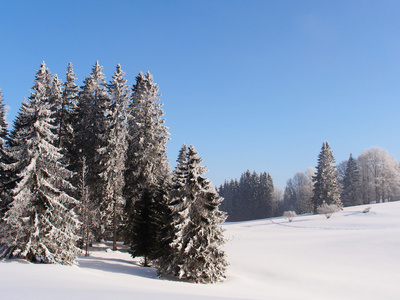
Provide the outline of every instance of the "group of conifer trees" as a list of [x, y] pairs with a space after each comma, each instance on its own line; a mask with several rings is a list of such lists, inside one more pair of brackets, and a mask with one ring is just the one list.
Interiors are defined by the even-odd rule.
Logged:
[[113, 250], [117, 249], [116, 240], [122, 240], [129, 245], [133, 257], [144, 256], [144, 265], [152, 265], [158, 268], [161, 274], [171, 274], [185, 280], [197, 282], [215, 282], [223, 279], [227, 265], [225, 254], [219, 247], [225, 242], [220, 224], [227, 218], [219, 209], [222, 199], [213, 187], [210, 181], [203, 177], [205, 170], [194, 147], [183, 145], [179, 155], [176, 169], [171, 173], [165, 148], [169, 133], [164, 123], [162, 105], [159, 101], [158, 87], [150, 73], [139, 73], [131, 91], [119, 64], [111, 80], [108, 84], [98, 61], [80, 88], [76, 84], [72, 64], [68, 65], [65, 82], [61, 83], [57, 75], [53, 76], [43, 62], [36, 75], [30, 96], [22, 105], [9, 133], [5, 119], [5, 108], [0, 95], [0, 257], [10, 258], [17, 257], [35, 262], [73, 264], [77, 255], [94, 241], [113, 239]]
[[224, 181], [226, 182], [219, 187], [219, 193], [224, 199], [220, 209], [228, 213], [228, 221], [240, 221], [265, 218], [268, 218], [276, 215], [277, 209], [277, 203], [274, 190], [274, 186], [272, 178], [270, 174], [266, 172], [258, 173], [254, 171], [252, 174], [249, 170], [242, 174], [239, 180]]

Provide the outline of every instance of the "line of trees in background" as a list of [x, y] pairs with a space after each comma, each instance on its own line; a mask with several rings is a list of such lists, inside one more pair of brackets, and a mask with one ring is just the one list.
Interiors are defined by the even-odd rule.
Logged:
[[113, 250], [117, 250], [116, 241], [121, 238], [129, 247], [132, 257], [143, 256], [145, 266], [152, 265], [158, 268], [160, 274], [170, 274], [185, 280], [196, 282], [215, 282], [224, 278], [227, 264], [224, 252], [218, 248], [225, 242], [220, 224], [227, 218], [218, 208], [222, 200], [209, 180], [203, 177], [205, 170], [194, 147], [182, 146], [175, 171], [171, 173], [166, 152], [166, 144], [169, 134], [164, 124], [162, 105], [159, 101], [158, 87], [154, 82], [151, 74], [140, 72], [131, 90], [126, 84], [125, 74], [118, 64], [111, 81], [107, 83], [98, 61], [80, 88], [76, 85], [72, 65], [68, 65], [65, 84], [56, 75], [52, 75], [43, 62], [38, 70], [30, 96], [22, 105], [9, 134], [5, 118], [5, 109], [0, 92], [0, 257], [27, 259], [34, 262], [72, 264], [80, 251], [79, 247], [87, 249], [93, 241], [113, 240]]
[[379, 202], [400, 200], [400, 163], [384, 149], [377, 147], [373, 147], [364, 151], [355, 159], [351, 153], [349, 159], [336, 165], [332, 151], [328, 142], [323, 142], [316, 169], [310, 167], [304, 172], [298, 172], [286, 182], [286, 186], [283, 192], [279, 189], [275, 188], [270, 174], [265, 172], [260, 174], [253, 172], [247, 171], [241, 175], [240, 180], [225, 181], [219, 188], [219, 194], [225, 198], [220, 208], [228, 213], [228, 221], [239, 221], [280, 216], [285, 212], [293, 212], [297, 214], [318, 213], [318, 208], [325, 205], [333, 205], [340, 209], [344, 207]]
[[[387, 151], [378, 147], [372, 147], [364, 151], [355, 159], [351, 153], [348, 159], [336, 165], [332, 154], [329, 162], [323, 162], [331, 167], [332, 178], [327, 181], [331, 182], [326, 190], [331, 194], [335, 195], [336, 200], [328, 200], [327, 196], [320, 198], [320, 202], [316, 201], [316, 185], [319, 181], [318, 174], [323, 174], [327, 170], [317, 169], [316, 173], [311, 168], [304, 172], [297, 172], [294, 177], [288, 180], [284, 191], [281, 211], [294, 210], [297, 214], [310, 213], [315, 212], [317, 206], [322, 204], [321, 201], [334, 202], [341, 207], [400, 200], [400, 165], [394, 156], [389, 155]], [[325, 152], [331, 152], [329, 144], [325, 141], [320, 155]]]
[[276, 213], [277, 207], [277, 203], [274, 191], [274, 186], [272, 178], [270, 174], [265, 172], [259, 174], [255, 171], [252, 173], [248, 170], [240, 176], [240, 180], [232, 180], [229, 182], [225, 181], [225, 183], [219, 187], [219, 193], [224, 199], [220, 209], [228, 213], [228, 221], [239, 221], [273, 217]]

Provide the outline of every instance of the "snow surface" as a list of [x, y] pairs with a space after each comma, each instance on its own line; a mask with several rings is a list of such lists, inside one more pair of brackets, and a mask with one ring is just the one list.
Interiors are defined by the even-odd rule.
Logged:
[[400, 202], [373, 204], [369, 213], [361, 213], [366, 206], [351, 207], [336, 213], [328, 220], [322, 215], [308, 215], [298, 216], [290, 223], [282, 218], [278, 218], [225, 224], [225, 234], [229, 241], [225, 246], [230, 264], [228, 268], [228, 277], [224, 282], [210, 285], [186, 283], [170, 279], [157, 279], [156, 270], [139, 266], [139, 259], [132, 259], [126, 251], [122, 250], [114, 252], [110, 250], [110, 244], [99, 244], [92, 248], [90, 257], [82, 257], [78, 258], [79, 266], [70, 266], [33, 264], [22, 261], [0, 261], [0, 299], [157, 299], [310, 299], [400, 299]]

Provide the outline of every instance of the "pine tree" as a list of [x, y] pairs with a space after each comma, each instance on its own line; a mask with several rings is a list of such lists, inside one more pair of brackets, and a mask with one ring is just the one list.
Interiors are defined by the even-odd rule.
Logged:
[[342, 203], [340, 199], [340, 189], [338, 181], [338, 177], [336, 168], [334, 164], [335, 162], [331, 149], [328, 142], [324, 142], [319, 155], [316, 175], [313, 178], [314, 185], [312, 202], [314, 207], [314, 213], [317, 213], [317, 208], [324, 203], [329, 205], [333, 204], [338, 206], [339, 208], [343, 207]]
[[185, 280], [201, 283], [212, 283], [222, 280], [225, 276], [225, 272], [227, 264], [224, 252], [218, 248], [225, 242], [223, 235], [223, 230], [220, 224], [225, 221], [226, 217], [218, 208], [222, 200], [219, 196], [209, 180], [201, 176], [206, 172], [205, 167], [201, 166], [202, 159], [198, 157], [197, 153], [193, 146], [190, 146], [187, 155], [187, 163], [188, 169], [186, 183], [185, 201], [181, 206], [178, 213], [178, 221], [175, 225], [175, 233], [173, 242], [171, 244], [174, 252], [174, 256], [167, 271], [175, 276]]
[[125, 181], [124, 196], [126, 201], [125, 210], [127, 218], [127, 222], [125, 232], [125, 241], [130, 244], [129, 229], [135, 217], [134, 203], [140, 198], [144, 190], [148, 190], [153, 195], [157, 189], [160, 182], [164, 181], [168, 177], [169, 167], [166, 152], [166, 144], [169, 134], [164, 124], [165, 120], [162, 118], [164, 113], [159, 102], [158, 86], [153, 81], [153, 77], [148, 71], [145, 76], [140, 72], [136, 79], [136, 83], [133, 88], [132, 100], [128, 108], [128, 145], [125, 176]]
[[71, 208], [78, 203], [64, 191], [73, 189], [68, 180], [71, 174], [62, 163], [62, 155], [59, 148], [52, 144], [55, 139], [54, 130], [54, 120], [49, 99], [50, 95], [46, 79], [49, 73], [43, 63], [36, 76], [35, 83], [28, 102], [23, 105], [19, 117], [27, 123], [15, 132], [13, 141], [15, 146], [13, 159], [23, 161], [19, 182], [13, 192], [13, 201], [10, 208], [5, 217], [7, 233], [6, 240], [8, 248], [0, 254], [4, 257], [18, 257], [38, 262], [52, 263], [73, 264], [78, 250], [75, 245], [77, 239], [76, 232], [78, 221], [75, 214]]
[[123, 195], [122, 192], [125, 185], [124, 178], [124, 174], [126, 162], [127, 140], [126, 113], [126, 107], [128, 103], [130, 93], [129, 89], [126, 85], [126, 79], [119, 63], [117, 69], [108, 88], [111, 99], [111, 105], [107, 112], [106, 127], [106, 131], [103, 137], [106, 145], [101, 150], [102, 154], [103, 171], [101, 175], [105, 183], [104, 188], [104, 196], [102, 203], [100, 203], [100, 216], [102, 225], [106, 228], [112, 227], [113, 245], [113, 250], [117, 250], [116, 240], [117, 238], [117, 227], [122, 216]]
[[362, 204], [360, 194], [360, 178], [358, 169], [357, 162], [353, 157], [351, 153], [346, 166], [345, 172], [343, 180], [343, 189], [341, 197], [343, 202], [343, 206], [351, 206], [358, 205]]

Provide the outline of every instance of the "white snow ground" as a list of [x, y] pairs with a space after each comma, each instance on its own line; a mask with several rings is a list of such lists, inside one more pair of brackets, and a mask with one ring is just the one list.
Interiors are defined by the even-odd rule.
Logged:
[[91, 250], [91, 257], [79, 257], [79, 266], [44, 265], [28, 263], [24, 261], [0, 261], [0, 299], [77, 299], [175, 299], [278, 299], [344, 299], [400, 299], [400, 202], [373, 204], [369, 213], [361, 213], [365, 206], [352, 207], [334, 214], [330, 220], [321, 215], [308, 215], [296, 217], [292, 223], [280, 218], [225, 224], [226, 236], [229, 240], [225, 247], [230, 263], [228, 270], [228, 277], [225, 282], [210, 285], [194, 284], [157, 278], [155, 269], [139, 267], [137, 259], [131, 259], [128, 253], [121, 251], [114, 252], [109, 250], [108, 245], [98, 245]]

